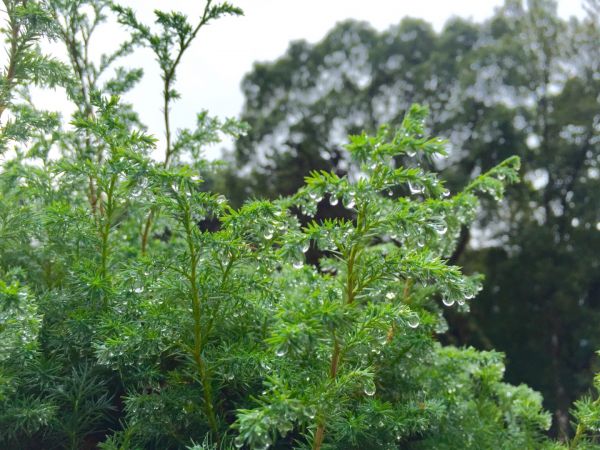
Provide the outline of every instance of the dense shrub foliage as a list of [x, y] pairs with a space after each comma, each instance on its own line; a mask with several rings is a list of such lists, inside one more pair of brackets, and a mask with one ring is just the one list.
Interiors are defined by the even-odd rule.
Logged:
[[[504, 383], [502, 354], [440, 345], [435, 337], [446, 330], [443, 308], [454, 308], [465, 314], [482, 284], [481, 276], [467, 276], [446, 261], [456, 245], [461, 227], [474, 219], [481, 195], [501, 200], [506, 184], [516, 182], [519, 160], [511, 157], [454, 193], [435, 174], [422, 168], [422, 162], [445, 156], [446, 141], [426, 135], [426, 108], [413, 105], [397, 128], [382, 126], [374, 136], [352, 135], [346, 148], [358, 170], [346, 177], [323, 171], [307, 174], [305, 185], [292, 195], [271, 201], [255, 200], [233, 209], [224, 197], [203, 189], [202, 177], [212, 169], [199, 158], [202, 148], [226, 134], [236, 136], [245, 131], [244, 124], [199, 114], [197, 129], [172, 132], [169, 110], [177, 96], [173, 86], [179, 62], [203, 25], [223, 15], [242, 13], [232, 5], [208, 3], [195, 26], [179, 13], [157, 12], [157, 30], [139, 22], [131, 10], [112, 5], [121, 23], [132, 29], [131, 39], [97, 65], [87, 59], [91, 33], [110, 11], [104, 2], [6, 0], [8, 65], [2, 79], [2, 109], [11, 113], [2, 130], [3, 160], [0, 176], [0, 437], [1, 448], [205, 449], [214, 448], [365, 448], [456, 449], [591, 448], [600, 424], [598, 397], [582, 398], [575, 407], [576, 434], [562, 445], [545, 438], [551, 416], [541, 407], [541, 396], [529, 388]], [[139, 44], [155, 52], [164, 83], [165, 157], [161, 162], [149, 157], [157, 142], [139, 123], [133, 109], [113, 95], [126, 92], [142, 74], [111, 66]], [[69, 127], [63, 127], [55, 114], [39, 111], [29, 104], [23, 88], [35, 83], [64, 86], [77, 109]], [[41, 54], [36, 44], [44, 36], [64, 42], [70, 66]], [[344, 205], [347, 219], [313, 220], [323, 202]], [[319, 256], [317, 265], [307, 264], [307, 251]], [[102, 85], [102, 73], [115, 75]]]
[[[442, 338], [448, 343], [503, 350], [507, 357], [507, 381], [529, 384], [544, 395], [544, 405], [553, 413], [555, 434], [568, 431], [570, 404], [588, 390], [600, 361], [593, 350], [600, 348], [600, 252], [600, 101], [600, 0], [503, 0], [488, 18], [478, 21], [456, 17], [449, 19], [440, 30], [425, 18], [396, 17], [391, 27], [382, 31], [361, 20], [347, 20], [336, 25], [318, 42], [295, 41], [276, 60], [256, 63], [241, 83], [246, 103], [240, 117], [250, 125], [249, 133], [237, 140], [230, 164], [214, 177], [214, 186], [234, 204], [254, 196], [273, 198], [294, 193], [304, 182], [304, 176], [312, 170], [332, 170], [341, 175], [355, 170], [343, 148], [347, 134], [374, 133], [382, 123], [399, 123], [412, 103], [426, 104], [430, 112], [426, 125], [432, 134], [449, 138], [450, 159], [422, 163], [431, 170], [439, 172], [451, 190], [459, 190], [476, 174], [485, 172], [513, 154], [520, 157], [522, 181], [508, 188], [506, 202], [485, 201], [474, 225], [463, 228], [461, 239], [450, 260], [471, 272], [485, 273], [487, 281], [469, 315], [445, 312], [451, 328]], [[339, 208], [324, 206], [319, 211], [319, 218], [344, 213]], [[583, 14], [567, 18], [564, 13], [581, 5]]]

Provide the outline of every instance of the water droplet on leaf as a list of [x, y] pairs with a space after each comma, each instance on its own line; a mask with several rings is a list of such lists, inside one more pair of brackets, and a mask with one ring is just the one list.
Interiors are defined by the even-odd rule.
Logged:
[[343, 203], [345, 208], [350, 209], [354, 208], [355, 204], [354, 192], [353, 194], [352, 191], [349, 195], [344, 197], [343, 199]]
[[363, 389], [365, 394], [369, 396], [371, 396], [375, 395], [376, 389], [375, 383], [371, 380], [370, 380], [364, 385]]
[[419, 314], [413, 313], [410, 314], [407, 319], [407, 324], [412, 328], [416, 328], [418, 327], [420, 323], [420, 319], [418, 315]]
[[444, 305], [449, 307], [455, 304], [455, 300], [449, 297], [445, 296], [446, 297], [443, 297], [442, 301]]
[[423, 186], [418, 185], [411, 183], [413, 182], [408, 182], [409, 189], [411, 194], [418, 194], [423, 193], [424, 189]]

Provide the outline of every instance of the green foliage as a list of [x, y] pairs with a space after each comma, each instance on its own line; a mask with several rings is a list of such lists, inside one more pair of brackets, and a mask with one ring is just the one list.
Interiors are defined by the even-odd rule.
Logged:
[[[334, 26], [320, 42], [294, 41], [283, 55], [273, 61], [256, 63], [241, 85], [246, 100], [241, 118], [249, 123], [251, 132], [237, 140], [230, 158], [231, 165], [214, 176], [214, 188], [238, 204], [254, 196], [271, 198], [292, 194], [303, 185], [306, 174], [315, 171], [357, 174], [361, 168], [342, 150], [347, 134], [394, 133], [380, 127], [386, 123], [398, 124], [415, 101], [428, 107], [430, 114], [425, 125], [432, 135], [446, 138], [449, 158], [421, 158], [422, 168], [440, 172], [451, 192], [456, 192], [476, 177], [513, 155], [521, 157], [523, 182], [508, 189], [507, 202], [485, 200], [473, 226], [462, 228], [460, 241], [450, 258], [453, 263], [463, 265], [467, 272], [485, 272], [488, 282], [469, 316], [446, 314], [453, 326], [444, 339], [449, 342], [505, 351], [508, 357], [507, 378], [514, 383], [524, 382], [543, 393], [547, 405], [554, 413], [556, 434], [568, 432], [568, 406], [588, 389], [599, 362], [593, 351], [600, 347], [597, 325], [600, 317], [599, 255], [600, 153], [599, 128], [600, 14], [597, 0], [585, 1], [586, 16], [567, 19], [558, 14], [555, 0], [506, 0], [486, 21], [476, 22], [459, 18], [450, 18], [439, 32], [424, 19], [405, 18], [382, 32], [362, 21], [347, 20]], [[318, 218], [347, 217], [339, 206], [321, 203]], [[395, 157], [401, 164], [412, 158], [409, 146]], [[388, 147], [383, 146], [377, 151], [385, 154]]]
[[587, 396], [575, 402], [573, 415], [577, 424], [575, 435], [569, 445], [569, 449], [582, 448], [582, 449], [595, 448], [594, 444], [600, 432], [600, 374], [597, 374], [594, 380], [595, 399]]
[[[211, 168], [199, 158], [204, 146], [218, 141], [222, 134], [241, 135], [247, 126], [234, 120], [220, 121], [200, 112], [196, 131], [183, 130], [171, 141], [168, 107], [175, 96], [172, 86], [179, 60], [203, 24], [225, 14], [240, 14], [238, 9], [226, 3], [214, 6], [208, 1], [196, 28], [182, 14], [157, 12], [158, 33], [139, 23], [131, 11], [105, 2], [49, 1], [58, 36], [68, 49], [73, 73], [64, 84], [77, 107], [69, 131], [56, 128], [50, 136], [31, 134], [1, 166], [0, 177], [0, 444], [4, 448], [203, 449], [260, 448], [402, 448], [415, 449], [490, 448], [500, 442], [506, 449], [559, 448], [544, 436], [551, 422], [538, 394], [525, 386], [513, 386], [503, 381], [504, 367], [502, 354], [442, 345], [437, 339], [448, 327], [444, 314], [451, 308], [465, 314], [482, 286], [481, 275], [466, 275], [449, 260], [459, 240], [461, 228], [473, 221], [484, 197], [501, 200], [507, 184], [518, 181], [519, 158], [510, 157], [452, 194], [444, 182], [422, 162], [446, 155], [447, 143], [426, 133], [427, 108], [412, 106], [397, 130], [385, 125], [374, 135], [352, 135], [346, 149], [357, 172], [345, 175], [323, 170], [308, 173], [298, 192], [272, 200], [252, 200], [234, 208], [224, 196], [205, 189], [202, 178]], [[98, 76], [140, 42], [155, 50], [164, 81], [166, 152], [162, 162], [149, 157], [157, 142], [115, 95], [127, 91], [143, 74], [115, 67], [113, 80], [101, 86]], [[131, 39], [97, 65], [87, 59], [90, 36], [110, 6], [134, 32]], [[578, 423], [570, 448], [594, 448], [598, 401], [582, 399], [573, 413]], [[344, 206], [344, 217], [322, 219], [317, 215], [324, 200]], [[309, 251], [319, 256], [314, 265], [308, 258]]]
[[[149, 26], [139, 22], [133, 10], [113, 3], [112, 8], [118, 15], [119, 23], [133, 30], [132, 35], [133, 41], [151, 49], [155, 55], [160, 71], [163, 82], [163, 102], [166, 138], [165, 166], [169, 165], [172, 159], [181, 156], [181, 151], [195, 141], [199, 146], [207, 142], [207, 114], [203, 113], [198, 116], [198, 131], [191, 133], [185, 129], [180, 135], [176, 143], [172, 145], [169, 112], [171, 101], [178, 99], [180, 95], [173, 86], [176, 79], [176, 71], [184, 54], [188, 49], [202, 27], [223, 16], [232, 15], [236, 16], [243, 15], [243, 11], [227, 2], [213, 4], [212, 0], [207, 0], [200, 18], [195, 25], [190, 23], [185, 15], [176, 11], [167, 12], [159, 10], [155, 10], [156, 24], [159, 28], [159, 32], [153, 32]], [[235, 134], [235, 127], [230, 121], [222, 127]], [[198, 158], [197, 152], [191, 152], [194, 159]], [[213, 129], [217, 128], [214, 122]]]
[[12, 116], [3, 122], [0, 136], [0, 155], [6, 152], [10, 142], [25, 142], [33, 133], [43, 135], [58, 127], [57, 115], [50, 112], [37, 110], [30, 104], [27, 92], [29, 86], [34, 85], [52, 87], [69, 82], [69, 73], [67, 67], [56, 59], [43, 54], [39, 50], [40, 38], [56, 38], [56, 28], [52, 20], [50, 12], [45, 2], [35, 1], [5, 0], [3, 4], [7, 18], [5, 26], [0, 29], [0, 33], [4, 36], [8, 61], [0, 77], [0, 118], [7, 110]]
[[[426, 111], [416, 105], [405, 118], [399, 130], [391, 136], [384, 127], [376, 137], [352, 136], [349, 150], [360, 166], [361, 173], [356, 180], [327, 173], [313, 173], [290, 203], [311, 217], [324, 195], [334, 204], [340, 197], [346, 208], [355, 212], [353, 220], [310, 222], [297, 237], [287, 232], [280, 251], [293, 257], [292, 269], [301, 269], [288, 275], [283, 265], [277, 291], [288, 293], [278, 301], [267, 343], [276, 357], [269, 365], [271, 372], [256, 408], [241, 411], [237, 425], [240, 429], [239, 444], [245, 442], [253, 448], [264, 448], [298, 428], [295, 440], [312, 442], [313, 448], [321, 448], [325, 439], [343, 448], [391, 448], [408, 443], [440, 426], [446, 399], [437, 389], [428, 389], [409, 380], [436, 380], [445, 374], [422, 376], [420, 367], [443, 359], [430, 334], [444, 324], [438, 299], [446, 306], [458, 305], [464, 311], [480, 287], [477, 278], [464, 277], [458, 268], [443, 262], [455, 244], [461, 224], [471, 219], [479, 203], [473, 191], [492, 191], [497, 197], [503, 192], [497, 176], [514, 180], [519, 161], [513, 159], [475, 180], [466, 190], [451, 197], [438, 177], [419, 168], [394, 168], [394, 156], [408, 152], [431, 156], [445, 153], [441, 142], [424, 137], [423, 121]], [[312, 268], [302, 268], [302, 248], [285, 248], [291, 244], [307, 247], [308, 242], [323, 253], [319, 273]], [[533, 433], [548, 426], [548, 420], [536, 419], [529, 431]], [[406, 190], [410, 182], [409, 197], [393, 195], [394, 190]], [[427, 406], [415, 417], [415, 405], [418, 401]], [[277, 240], [277, 232], [267, 229], [265, 236]], [[477, 430], [483, 417], [478, 417], [472, 429]], [[492, 402], [489, 407], [496, 411], [500, 407]]]

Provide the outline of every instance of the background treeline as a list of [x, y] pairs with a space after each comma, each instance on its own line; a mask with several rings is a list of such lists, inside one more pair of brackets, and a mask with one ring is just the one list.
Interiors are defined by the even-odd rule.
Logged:
[[[469, 316], [448, 314], [452, 325], [446, 341], [507, 352], [507, 379], [539, 389], [563, 430], [569, 425], [566, 413], [573, 399], [587, 390], [590, 380], [599, 363], [593, 352], [600, 344], [600, 2], [585, 1], [586, 16], [583, 20], [559, 18], [555, 2], [544, 0], [521, 1], [509, 0], [488, 20], [480, 24], [458, 18], [451, 19], [438, 34], [427, 21], [407, 18], [384, 32], [378, 32], [365, 22], [349, 21], [339, 24], [315, 45], [302, 41], [291, 44], [285, 55], [273, 62], [257, 63], [242, 83], [246, 101], [241, 119], [251, 125], [247, 135], [238, 140], [229, 167], [214, 180], [215, 187], [238, 203], [252, 196], [273, 198], [294, 193], [310, 170], [333, 170], [340, 174], [355, 171], [342, 149], [346, 134], [375, 129], [382, 123], [398, 123], [411, 103], [418, 102], [429, 107], [429, 130], [451, 141], [450, 160], [434, 161], [428, 166], [441, 171], [452, 191], [514, 153], [522, 158], [524, 181], [510, 188], [506, 203], [486, 205], [473, 228], [463, 228], [460, 243], [451, 260], [473, 271], [484, 273], [487, 281]], [[318, 214], [327, 217], [343, 214], [343, 209], [322, 202]]]

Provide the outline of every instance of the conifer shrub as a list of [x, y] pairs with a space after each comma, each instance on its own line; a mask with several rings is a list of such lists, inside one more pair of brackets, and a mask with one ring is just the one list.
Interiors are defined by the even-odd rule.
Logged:
[[[545, 438], [551, 421], [536, 391], [504, 383], [502, 354], [441, 345], [437, 337], [447, 331], [444, 310], [453, 307], [466, 314], [484, 279], [478, 275], [466, 275], [446, 261], [457, 243], [460, 227], [473, 221], [482, 195], [501, 200], [506, 185], [517, 181], [519, 161], [513, 157], [476, 178], [460, 192], [449, 192], [437, 175], [420, 168], [421, 160], [446, 156], [446, 141], [428, 136], [424, 125], [427, 109], [414, 104], [396, 129], [385, 125], [374, 135], [350, 136], [347, 150], [354, 169], [348, 177], [326, 172], [307, 173], [305, 186], [293, 195], [272, 201], [254, 200], [234, 209], [223, 196], [205, 189], [201, 179], [213, 169], [199, 157], [201, 150], [226, 134], [237, 136], [246, 128], [234, 120], [220, 121], [201, 112], [196, 129], [171, 132], [169, 109], [177, 95], [172, 86], [180, 59], [203, 25], [222, 15], [241, 13], [234, 6], [209, 2], [195, 26], [179, 13], [157, 12], [158, 33], [138, 21], [131, 10], [112, 5], [121, 23], [133, 29], [132, 38], [97, 67], [87, 60], [87, 38], [111, 6], [105, 2], [7, 0], [9, 66], [3, 77], [3, 110], [13, 113], [2, 129], [3, 159], [0, 176], [0, 447], [11, 449], [64, 448], [140, 449], [293, 448], [487, 449], [598, 448], [593, 441], [600, 426], [598, 397], [583, 398], [575, 407], [575, 435], [563, 445]], [[103, 88], [94, 77], [138, 44], [154, 50], [164, 81], [166, 156], [161, 162], [149, 156], [158, 143], [114, 93], [125, 93], [141, 74], [118, 69]], [[68, 129], [55, 116], [24, 105], [18, 88], [37, 82], [63, 85], [78, 108]], [[65, 41], [73, 64], [90, 77], [40, 53], [36, 46], [42, 35]], [[344, 205], [347, 218], [313, 220], [321, 202]], [[309, 264], [305, 255], [308, 250], [319, 255], [318, 264]], [[89, 17], [76, 7], [93, 5]], [[400, 156], [411, 162], [400, 166]]]

